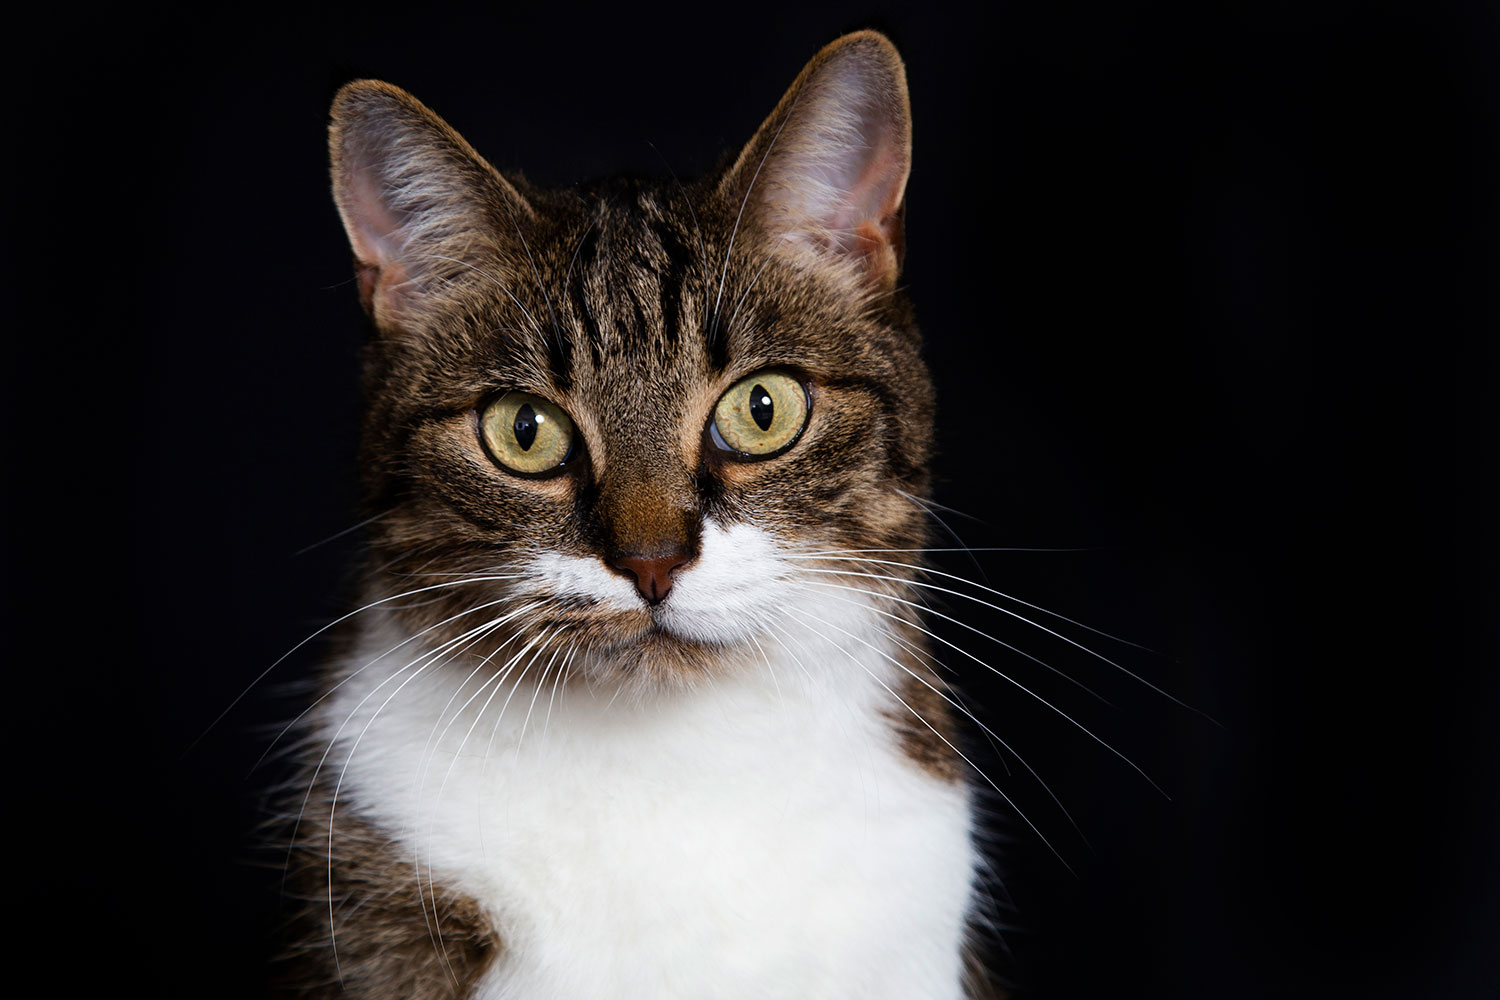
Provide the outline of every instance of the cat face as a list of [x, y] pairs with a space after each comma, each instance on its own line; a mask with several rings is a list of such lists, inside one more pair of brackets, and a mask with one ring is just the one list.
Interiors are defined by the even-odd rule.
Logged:
[[[332, 136], [335, 194], [355, 252], [362, 297], [378, 331], [368, 353], [363, 461], [375, 528], [371, 584], [406, 629], [475, 657], [553, 644], [577, 652], [584, 670], [662, 682], [721, 669], [790, 607], [810, 600], [797, 581], [812, 553], [920, 547], [933, 417], [932, 393], [908, 303], [895, 287], [903, 246], [901, 217], [910, 146], [904, 74], [895, 50], [878, 34], [843, 38], [817, 55], [733, 164], [697, 183], [618, 181], [549, 192], [498, 174], [441, 120], [401, 90], [367, 80], [346, 86], [335, 103]], [[852, 621], [848, 603], [823, 613]]]

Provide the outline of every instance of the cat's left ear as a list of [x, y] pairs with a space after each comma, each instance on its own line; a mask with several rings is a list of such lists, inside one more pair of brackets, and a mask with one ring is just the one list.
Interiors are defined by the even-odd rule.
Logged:
[[910, 108], [904, 66], [896, 49], [886, 37], [872, 30], [843, 36], [824, 48], [810, 61], [725, 176], [721, 191], [744, 204], [753, 222], [768, 235], [831, 260], [842, 260], [858, 265], [870, 282], [886, 288], [894, 284], [904, 255], [904, 196], [911, 160]]

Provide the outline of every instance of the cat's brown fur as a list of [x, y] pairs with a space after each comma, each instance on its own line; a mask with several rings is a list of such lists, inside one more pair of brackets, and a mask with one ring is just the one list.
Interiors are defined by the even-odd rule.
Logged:
[[287, 994], [312, 998], [362, 997], [387, 998], [465, 997], [496, 958], [501, 945], [498, 934], [472, 898], [417, 880], [411, 857], [374, 826], [346, 808], [330, 823], [330, 788], [310, 800], [310, 814], [305, 814], [288, 879], [298, 890], [297, 907], [285, 937], [293, 943], [284, 956], [277, 982]]
[[[372, 526], [366, 600], [383, 600], [428, 581], [488, 572], [538, 539], [559, 552], [593, 556], [669, 543], [695, 553], [697, 524], [716, 513], [737, 514], [827, 549], [918, 549], [925, 543], [924, 510], [935, 407], [911, 306], [896, 282], [905, 245], [902, 223], [910, 128], [903, 66], [888, 40], [868, 31], [841, 39], [817, 54], [736, 160], [696, 184], [618, 180], [548, 191], [494, 170], [449, 126], [404, 91], [372, 80], [350, 83], [334, 101], [330, 139], [335, 193], [354, 246], [361, 296], [377, 332], [368, 349], [364, 387], [369, 402], [361, 454]], [[441, 891], [423, 908], [410, 862], [341, 802], [330, 845], [327, 782], [318, 783], [303, 821], [293, 878], [307, 902], [294, 952], [308, 995], [334, 995], [339, 975], [355, 996], [392, 997], [465, 996], [503, 944], [472, 900]], [[802, 119], [853, 66], [876, 87], [866, 114], [889, 124], [888, 148], [872, 161], [868, 183], [895, 194], [851, 231], [810, 231], [791, 243], [782, 237], [799, 223], [785, 176], [827, 139]], [[715, 649], [645, 631], [641, 615], [557, 602], [540, 615], [485, 636], [467, 651], [476, 658], [539, 640], [566, 624], [568, 641], [600, 651], [579, 668], [629, 676], [642, 686], [688, 683], [716, 669]], [[812, 417], [799, 446], [772, 462], [728, 462], [706, 442], [701, 416], [735, 380], [762, 367], [787, 365], [809, 385]], [[476, 413], [501, 389], [525, 391], [555, 402], [571, 415], [587, 445], [558, 477], [524, 481], [497, 470], [478, 444]], [[901, 653], [910, 672], [887, 713], [910, 760], [944, 783], [963, 779], [943, 683], [918, 654]], [[481, 591], [456, 587], [389, 605], [402, 629], [440, 643], [460, 635]], [[897, 594], [912, 570], [885, 568], [898, 582], [857, 581], [859, 587]], [[330, 896], [338, 943], [337, 972], [329, 948]], [[400, 234], [404, 251], [393, 257], [383, 227]], [[905, 640], [921, 651], [923, 635], [911, 628]], [[433, 946], [440, 928], [449, 961]], [[371, 203], [392, 206], [383, 223]]]
[[[784, 123], [818, 68], [849, 47], [864, 47], [892, 63], [902, 109], [906, 93], [898, 57], [882, 36], [866, 33], [845, 38], [818, 55], [735, 162], [722, 174], [689, 186], [624, 180], [549, 192], [498, 174], [443, 122], [402, 90], [369, 80], [348, 85], [335, 101], [331, 139], [336, 195], [345, 203], [370, 136], [399, 130], [415, 151], [384, 184], [407, 188], [409, 214], [431, 216], [430, 202], [464, 206], [416, 235], [418, 254], [391, 275], [358, 258], [367, 305], [379, 332], [367, 358], [363, 460], [372, 515], [383, 514], [373, 534], [375, 560], [390, 567], [376, 586], [408, 582], [402, 573], [477, 571], [495, 563], [495, 554], [540, 538], [583, 555], [647, 537], [687, 536], [686, 523], [717, 507], [753, 509], [759, 522], [775, 526], [817, 510], [822, 524], [802, 526], [810, 545], [916, 548], [924, 536], [923, 512], [886, 485], [919, 497], [927, 494], [934, 402], [909, 301], [894, 288], [900, 205], [885, 222], [889, 244], [861, 237], [854, 267], [849, 256], [779, 251], [751, 189], [776, 184], [767, 148], [795, 149], [799, 134]], [[728, 464], [705, 446], [697, 418], [740, 374], [793, 357], [812, 382], [814, 419], [830, 430], [776, 463]], [[475, 446], [474, 413], [499, 384], [557, 401], [600, 448], [588, 451], [564, 477], [514, 487]], [[562, 611], [547, 624], [570, 623], [573, 638], [615, 645], [631, 625]], [[414, 632], [465, 609], [470, 595], [453, 593], [401, 618]], [[709, 669], [701, 648], [682, 646], [668, 658], [687, 674]], [[458, 624], [431, 634], [439, 642], [462, 630]]]

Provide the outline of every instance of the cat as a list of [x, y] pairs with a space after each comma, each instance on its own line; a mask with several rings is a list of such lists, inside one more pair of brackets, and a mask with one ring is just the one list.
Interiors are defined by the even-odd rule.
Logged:
[[285, 982], [297, 995], [384, 998], [960, 998], [983, 990], [967, 947], [978, 908], [974, 794], [947, 688], [925, 646], [916, 599], [936, 407], [911, 304], [899, 283], [912, 130], [903, 62], [888, 38], [868, 30], [839, 38], [816, 54], [740, 153], [699, 181], [617, 179], [551, 191], [495, 170], [441, 119], [397, 86], [362, 79], [335, 97], [330, 134], [334, 197], [353, 250], [360, 298], [374, 326], [363, 378], [368, 404], [361, 449], [371, 535], [361, 592], [308, 720], [288, 876], [303, 903], [290, 929]]

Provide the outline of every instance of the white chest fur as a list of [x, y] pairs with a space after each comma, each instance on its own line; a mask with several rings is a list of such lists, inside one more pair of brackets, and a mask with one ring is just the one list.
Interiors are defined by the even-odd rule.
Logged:
[[392, 669], [364, 670], [339, 688], [323, 716], [326, 739], [343, 725], [327, 766], [344, 768], [338, 810], [358, 812], [395, 836], [424, 875], [475, 898], [491, 916], [503, 940], [504, 952], [476, 991], [482, 998], [955, 998], [960, 996], [960, 944], [971, 899], [974, 862], [967, 791], [934, 778], [902, 756], [883, 712], [891, 704], [889, 668], [850, 661], [850, 651], [811, 648], [769, 657], [699, 689], [645, 702], [578, 690], [554, 692], [525, 685], [480, 691], [477, 678], [454, 698], [460, 674], [435, 673], [400, 687]]

